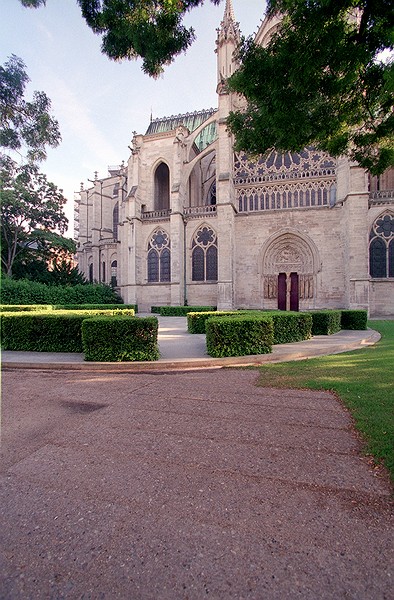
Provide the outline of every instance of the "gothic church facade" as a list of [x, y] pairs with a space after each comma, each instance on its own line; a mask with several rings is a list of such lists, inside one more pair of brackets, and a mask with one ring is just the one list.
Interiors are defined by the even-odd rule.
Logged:
[[[226, 128], [226, 118], [232, 108], [238, 108], [240, 99], [227, 91], [226, 80], [237, 67], [233, 54], [241, 34], [234, 17], [231, 0], [227, 0], [223, 20], [218, 31], [216, 52], [218, 65], [217, 108], [153, 120], [144, 134], [134, 134], [130, 148], [131, 154], [126, 165], [110, 168], [108, 177], [95, 180], [89, 189], [81, 189], [76, 205], [76, 232], [79, 266], [89, 280], [109, 283], [116, 287], [125, 302], [138, 304], [140, 311], [149, 311], [152, 305], [212, 305], [221, 310], [239, 308], [310, 310], [320, 308], [366, 308], [371, 316], [394, 315], [394, 176], [391, 170], [377, 180], [345, 158], [336, 159], [309, 148], [298, 154], [272, 154], [258, 159], [234, 153], [233, 141]], [[263, 21], [256, 36], [259, 43], [265, 44], [277, 25], [277, 19]]]

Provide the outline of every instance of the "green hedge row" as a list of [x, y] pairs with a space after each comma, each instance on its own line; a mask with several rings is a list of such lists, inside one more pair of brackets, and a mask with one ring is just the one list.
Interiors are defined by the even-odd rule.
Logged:
[[366, 310], [359, 310], [355, 309], [353, 310], [341, 310], [341, 329], [346, 330], [363, 330], [367, 329], [368, 314]]
[[134, 316], [134, 311], [130, 309], [122, 310], [116, 309], [99, 311], [87, 310], [73, 312], [69, 311], [60, 311], [52, 312], [46, 311], [38, 313], [28, 312], [5, 312], [0, 315], [1, 335], [0, 333], [1, 346], [3, 350], [53, 352], [83, 352], [81, 330], [83, 320], [92, 317], [125, 317], [129, 318]]
[[206, 334], [206, 324], [207, 320], [213, 317], [217, 317], [219, 318], [239, 315], [241, 313], [238, 311], [215, 311], [212, 310], [204, 312], [189, 312], [187, 315], [187, 324], [188, 332], [192, 334]]
[[197, 306], [193, 307], [189, 306], [151, 306], [151, 312], [154, 313], [159, 314], [162, 316], [186, 316], [190, 312], [200, 312], [215, 311], [217, 307], [207, 306]]
[[241, 315], [257, 318], [268, 317], [273, 320], [274, 333], [273, 344], [280, 344], [301, 341], [312, 337], [312, 316], [308, 313], [273, 311], [268, 312], [260, 311], [242, 311], [227, 311], [200, 313], [190, 313], [187, 315], [188, 329], [189, 333], [197, 333], [201, 334], [206, 332], [206, 322], [213, 317], [221, 318], [228, 317], [238, 317]]
[[52, 311], [54, 306], [46, 304], [40, 305], [36, 304], [28, 305], [14, 305], [0, 304], [0, 312], [30, 312], [28, 311], [39, 312]]
[[39, 305], [35, 304], [29, 305], [14, 305], [0, 304], [0, 312], [26, 312], [31, 311], [35, 312], [54, 311], [68, 311], [91, 310], [95, 311], [100, 310], [133, 310], [135, 314], [138, 311], [138, 306], [135, 304], [125, 305], [127, 304], [77, 304], [55, 305]]
[[312, 311], [311, 313], [313, 322], [312, 323], [312, 335], [331, 335], [340, 331], [341, 329], [341, 310], [322, 310], [320, 311]]
[[82, 324], [82, 337], [85, 360], [90, 361], [105, 361], [109, 362], [122, 361], [153, 361], [159, 359], [159, 353], [157, 341], [158, 329], [158, 322], [156, 317], [150, 317], [134, 319], [121, 318], [102, 318], [85, 319]]
[[266, 313], [273, 321], [274, 337], [273, 341], [274, 345], [279, 344], [292, 343], [312, 338], [312, 316], [310, 313], [277, 311], [279, 312], [274, 312]]
[[206, 335], [207, 351], [210, 356], [214, 357], [237, 356], [263, 354], [272, 352], [273, 339], [273, 323], [271, 318], [267, 316], [256, 317], [258, 316], [241, 315], [236, 317], [232, 316], [228, 317], [211, 317], [206, 324]]
[[83, 352], [81, 334], [82, 322], [87, 318], [85, 314], [56, 314], [10, 313], [1, 315], [1, 345], [3, 350], [28, 351], [53, 352]]
[[119, 309], [123, 310], [126, 309], [133, 310], [136, 314], [138, 311], [138, 305], [134, 304], [102, 304], [76, 304], [54, 305], [53, 308], [55, 310], [74, 310], [72, 311], [81, 310], [108, 310]]
[[157, 360], [159, 356], [157, 340], [158, 322], [156, 318], [150, 317], [142, 319], [130, 318], [134, 313], [133, 309], [128, 310], [88, 311], [40, 313], [4, 313], [0, 316], [1, 322], [1, 345], [3, 350], [53, 352], [85, 352], [85, 360], [94, 361], [145, 361]]
[[60, 304], [84, 304], [88, 303], [99, 304], [123, 304], [121, 297], [109, 286], [104, 284], [80, 284], [72, 286], [60, 285], [48, 285], [41, 283], [28, 280], [14, 280], [8, 277], [1, 277], [1, 304], [49, 304], [53, 305]]

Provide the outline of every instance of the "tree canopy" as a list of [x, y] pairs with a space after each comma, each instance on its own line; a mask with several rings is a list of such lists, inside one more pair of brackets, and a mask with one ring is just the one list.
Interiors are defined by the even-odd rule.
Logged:
[[[158, 76], [163, 70], [163, 66], [170, 64], [176, 56], [185, 51], [195, 39], [195, 33], [192, 27], [186, 28], [182, 21], [187, 12], [200, 5], [205, 4], [203, 0], [77, 0], [88, 26], [96, 33], [102, 35], [102, 52], [112, 59], [133, 59], [139, 57], [143, 59], [143, 71], [152, 76]], [[20, 0], [25, 7], [36, 7], [46, 4], [46, 0]], [[209, 0], [214, 4], [219, 4], [221, 0]]]
[[52, 183], [47, 181], [46, 176], [38, 171], [37, 166], [28, 164], [18, 167], [9, 163], [0, 170], [1, 224], [1, 252], [2, 270], [8, 275], [12, 275], [15, 261], [24, 262], [30, 262], [34, 259], [42, 261], [46, 264], [58, 256], [65, 257], [64, 252], [70, 257], [75, 251], [75, 243], [70, 239], [64, 238], [61, 234], [65, 232], [68, 221], [63, 210], [66, 200], [61, 191]]
[[68, 221], [63, 211], [66, 200], [61, 190], [47, 179], [45, 175], [39, 172], [38, 163], [45, 159], [47, 146], [56, 147], [61, 139], [57, 122], [50, 113], [50, 101], [44, 92], [34, 92], [32, 101], [24, 99], [26, 87], [29, 80], [23, 60], [12, 55], [5, 64], [0, 67], [0, 176], [1, 222], [1, 270], [8, 275], [12, 275], [14, 267], [19, 275], [34, 271], [47, 272], [49, 264], [54, 272], [63, 261], [68, 262], [76, 250], [74, 240], [63, 237]]
[[46, 158], [46, 146], [56, 147], [61, 139], [58, 123], [50, 113], [51, 103], [45, 92], [36, 91], [33, 95], [33, 99], [29, 101], [24, 98], [26, 86], [30, 80], [27, 74], [24, 62], [17, 56], [11, 55], [6, 63], [0, 67], [0, 151], [2, 156], [6, 152], [17, 153], [21, 158], [31, 162], [40, 162]]
[[394, 12], [391, 0], [270, 0], [268, 15], [283, 14], [283, 18], [266, 48], [256, 45], [252, 39], [244, 40], [239, 52], [241, 67], [229, 80], [230, 89], [242, 95], [246, 100], [246, 107], [231, 114], [227, 124], [236, 137], [236, 149], [263, 155], [273, 148], [279, 151], [298, 151], [311, 145], [326, 151], [333, 156], [346, 155], [374, 174], [379, 174], [394, 163], [394, 114], [394, 72], [392, 59], [384, 61], [380, 56], [383, 50], [393, 50], [393, 37]]
[[[230, 89], [245, 98], [244, 108], [232, 113], [228, 120], [229, 129], [235, 136], [237, 149], [256, 154], [264, 154], [274, 148], [278, 151], [298, 151], [307, 146], [315, 146], [335, 156], [346, 155], [374, 174], [379, 174], [394, 163], [393, 125], [394, 71], [392, 56], [384, 61], [381, 52], [394, 50], [394, 10], [392, 0], [267, 0], [268, 16], [283, 15], [282, 21], [266, 47], [257, 46], [252, 39], [243, 40], [239, 50], [240, 68], [229, 80]], [[88, 25], [103, 38], [102, 51], [113, 59], [143, 58], [143, 71], [155, 77], [181, 52], [187, 49], [195, 37], [193, 29], [184, 27], [182, 21], [186, 13], [194, 7], [204, 4], [203, 0], [77, 0]], [[24, 6], [36, 7], [43, 4], [46, 0], [20, 0]], [[221, 0], [210, 0], [216, 5]]]

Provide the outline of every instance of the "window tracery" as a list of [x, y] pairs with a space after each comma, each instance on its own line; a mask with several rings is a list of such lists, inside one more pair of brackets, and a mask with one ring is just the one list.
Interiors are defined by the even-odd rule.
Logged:
[[194, 235], [192, 243], [192, 281], [217, 281], [218, 273], [218, 261], [217, 238], [215, 231], [206, 225], [203, 225], [198, 229]]
[[259, 157], [255, 159], [243, 153], [235, 154], [234, 171], [234, 180], [239, 212], [246, 212], [329, 206], [335, 204], [336, 188], [336, 161], [326, 153], [317, 151], [312, 148], [308, 148], [299, 153], [279, 153], [273, 150], [269, 155]]
[[394, 277], [394, 216], [389, 213], [385, 213], [375, 220], [370, 232], [369, 253], [370, 262], [369, 260], [370, 276], [373, 278], [383, 278]]
[[170, 240], [168, 235], [163, 229], [157, 229], [151, 236], [148, 246], [147, 266], [148, 276], [148, 282], [160, 282], [162, 283], [171, 281], [171, 263]]

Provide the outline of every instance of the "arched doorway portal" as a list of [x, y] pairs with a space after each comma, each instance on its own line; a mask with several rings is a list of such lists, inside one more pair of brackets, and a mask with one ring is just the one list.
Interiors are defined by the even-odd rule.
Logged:
[[318, 262], [316, 249], [313, 244], [297, 234], [291, 233], [283, 233], [268, 241], [263, 251], [263, 277], [264, 305], [281, 310], [299, 311], [300, 301], [308, 305], [308, 301], [314, 298], [315, 278]]

